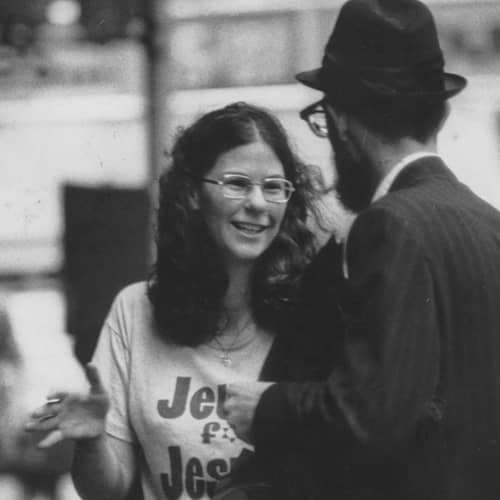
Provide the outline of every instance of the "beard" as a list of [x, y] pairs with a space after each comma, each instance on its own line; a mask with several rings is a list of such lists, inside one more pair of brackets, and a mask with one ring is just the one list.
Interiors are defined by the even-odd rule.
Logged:
[[368, 207], [373, 196], [375, 183], [369, 161], [360, 154], [357, 158], [349, 149], [347, 142], [341, 139], [333, 123], [329, 123], [329, 137], [333, 150], [336, 177], [334, 186], [340, 201], [347, 209], [356, 213], [361, 211]]

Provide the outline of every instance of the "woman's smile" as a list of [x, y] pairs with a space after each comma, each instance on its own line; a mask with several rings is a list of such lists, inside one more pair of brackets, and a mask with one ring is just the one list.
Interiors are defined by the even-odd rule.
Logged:
[[236, 147], [220, 155], [212, 168], [207, 172], [206, 177], [220, 180], [224, 174], [232, 174], [251, 179], [255, 185], [242, 198], [225, 198], [220, 186], [205, 183], [200, 193], [200, 201], [199, 205], [205, 219], [209, 231], [219, 249], [228, 261], [236, 260], [247, 264], [256, 260], [267, 250], [277, 235], [286, 211], [286, 203], [275, 203], [267, 201], [262, 190], [262, 180], [270, 177], [283, 179], [285, 175], [283, 166], [270, 146], [259, 139], [254, 142]]
[[258, 235], [265, 231], [270, 226], [268, 225], [239, 221], [234, 221], [230, 223], [237, 229], [237, 230], [245, 235], [253, 236]]

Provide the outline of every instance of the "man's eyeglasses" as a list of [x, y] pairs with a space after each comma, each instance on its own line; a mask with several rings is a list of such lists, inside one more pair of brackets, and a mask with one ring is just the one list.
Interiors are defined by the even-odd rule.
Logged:
[[325, 100], [323, 99], [312, 104], [301, 110], [299, 114], [300, 118], [306, 121], [314, 134], [319, 137], [324, 138], [328, 137], [328, 128], [325, 105]]
[[215, 184], [221, 187], [223, 196], [229, 199], [245, 199], [250, 193], [253, 186], [259, 186], [262, 192], [264, 198], [267, 202], [278, 203], [287, 203], [295, 190], [292, 183], [288, 179], [269, 177], [264, 179], [260, 182], [255, 182], [245, 175], [237, 174], [223, 174], [221, 180], [206, 178], [201, 178], [201, 181]]

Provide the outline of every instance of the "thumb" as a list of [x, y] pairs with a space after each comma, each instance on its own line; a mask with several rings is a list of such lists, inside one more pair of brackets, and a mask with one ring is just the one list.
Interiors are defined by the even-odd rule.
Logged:
[[63, 440], [64, 438], [63, 433], [58, 429], [51, 431], [43, 440], [38, 443], [37, 447], [40, 448], [49, 448], [54, 445]]
[[90, 385], [90, 392], [93, 394], [101, 394], [106, 393], [100, 376], [98, 370], [96, 366], [89, 363], [85, 367], [85, 373], [88, 381]]

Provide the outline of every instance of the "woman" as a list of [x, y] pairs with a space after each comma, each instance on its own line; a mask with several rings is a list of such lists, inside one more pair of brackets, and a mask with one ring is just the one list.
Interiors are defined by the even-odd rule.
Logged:
[[303, 165], [294, 155], [281, 124], [265, 110], [243, 103], [238, 103], [208, 113], [180, 133], [172, 150], [170, 167], [161, 178], [157, 233], [157, 260], [150, 281], [129, 286], [118, 295], [104, 324], [92, 364], [86, 369], [91, 388], [88, 395], [54, 394], [44, 407], [35, 412], [27, 428], [51, 431], [41, 445], [46, 446], [65, 438], [76, 439], [73, 479], [83, 499], [124, 498], [139, 475], [145, 499], [211, 498], [219, 482], [229, 477], [234, 466], [252, 455], [252, 447], [237, 438], [221, 413], [226, 381], [288, 377], [293, 303], [300, 276], [314, 252], [314, 238], [306, 224], [313, 192]]

